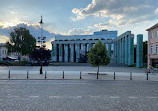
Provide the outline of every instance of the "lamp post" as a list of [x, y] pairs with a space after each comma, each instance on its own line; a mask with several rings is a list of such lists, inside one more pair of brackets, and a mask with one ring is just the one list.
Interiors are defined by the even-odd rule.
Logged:
[[38, 37], [38, 41], [41, 54], [40, 61], [40, 74], [43, 74], [42, 59], [42, 53], [43, 49], [47, 46], [43, 44], [47, 42], [45, 41], [46, 37], [43, 37], [43, 24], [44, 24], [42, 19], [42, 15], [41, 17], [41, 21], [39, 22], [41, 27], [41, 37]]

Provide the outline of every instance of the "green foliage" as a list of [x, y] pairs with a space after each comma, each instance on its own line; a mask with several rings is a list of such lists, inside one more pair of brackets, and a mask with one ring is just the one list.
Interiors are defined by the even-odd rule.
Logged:
[[108, 65], [106, 64], [110, 63], [110, 57], [108, 55], [108, 51], [107, 53], [106, 46], [105, 45], [100, 42], [102, 41], [98, 41], [97, 45], [96, 43], [95, 46], [91, 48], [90, 52], [88, 54], [88, 61], [91, 65], [95, 67], [98, 66], [99, 68], [99, 65]]
[[8, 49], [9, 53], [12, 52], [17, 52], [22, 54], [23, 55], [31, 54], [35, 48], [36, 44], [36, 39], [30, 34], [29, 30], [28, 30], [25, 28], [19, 27], [21, 28], [15, 28], [10, 34], [10, 44], [9, 41], [6, 45], [6, 46]]
[[4, 66], [2, 65], [7, 66], [23, 66], [30, 65], [30, 62], [24, 61], [18, 62], [14, 62], [4, 61], [0, 61], [0, 67], [1, 65]]

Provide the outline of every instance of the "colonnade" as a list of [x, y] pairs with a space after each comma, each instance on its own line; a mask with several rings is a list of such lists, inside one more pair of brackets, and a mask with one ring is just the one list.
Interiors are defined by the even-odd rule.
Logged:
[[[55, 62], [87, 62], [88, 60], [87, 56], [87, 52], [91, 51], [89, 50], [99, 41], [89, 41], [85, 42], [81, 41], [80, 42], [78, 41], [53, 41], [52, 44], [52, 61]], [[105, 41], [101, 41], [103, 42], [101, 43], [108, 44], [108, 48], [107, 48], [109, 56], [111, 57], [111, 43], [113, 42], [109, 41], [108, 42], [104, 40]]]
[[114, 59], [116, 63], [121, 63], [128, 64], [130, 66], [134, 64], [134, 34], [131, 34], [131, 31], [128, 31], [124, 33], [118, 37], [114, 40]]

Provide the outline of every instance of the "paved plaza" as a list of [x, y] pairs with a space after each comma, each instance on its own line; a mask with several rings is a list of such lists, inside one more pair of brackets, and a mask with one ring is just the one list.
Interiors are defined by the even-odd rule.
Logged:
[[118, 81], [87, 80], [0, 80], [0, 111], [157, 111], [158, 107], [158, 93], [157, 82], [149, 81]]
[[[63, 70], [64, 72], [64, 79], [80, 79], [80, 72], [81, 74], [81, 79], [86, 80], [96, 80], [97, 76], [96, 74], [97, 70], [97, 68], [86, 65], [84, 66], [51, 66], [43, 67], [43, 74], [39, 74], [39, 71], [40, 67], [38, 66], [20, 66], [4, 67], [0, 67], [0, 80], [6, 79], [63, 79]], [[114, 67], [106, 66], [108, 67], [102, 66], [100, 68], [99, 80], [113, 80], [114, 78], [114, 71], [115, 73], [115, 79], [118, 80], [130, 80], [132, 75], [132, 80], [143, 80], [143, 81], [147, 80], [147, 75], [144, 68], [126, 67]], [[149, 74], [149, 80], [152, 81], [158, 81], [158, 74], [156, 73], [152, 74]], [[10, 78], [8, 78], [9, 74], [9, 69], [10, 71]], [[46, 77], [45, 75], [46, 73]], [[28, 78], [27, 77], [28, 75]]]

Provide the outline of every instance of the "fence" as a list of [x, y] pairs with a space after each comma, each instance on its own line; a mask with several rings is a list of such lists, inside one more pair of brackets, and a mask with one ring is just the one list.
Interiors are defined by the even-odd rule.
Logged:
[[100, 72], [98, 75], [97, 72], [78, 71], [43, 71], [43, 74], [39, 74], [39, 71], [24, 71], [12, 70], [6, 71], [2, 70], [4, 71], [0, 71], [0, 80], [6, 80], [4, 79], [11, 80], [18, 80], [22, 79], [35, 80], [47, 80], [64, 79], [72, 79], [89, 80], [122, 80], [152, 80], [156, 81], [158, 80], [158, 76], [157, 74], [153, 75], [149, 73], [141, 73], [123, 72]]

